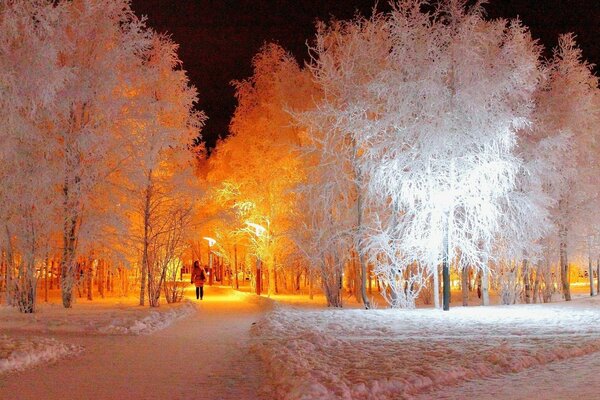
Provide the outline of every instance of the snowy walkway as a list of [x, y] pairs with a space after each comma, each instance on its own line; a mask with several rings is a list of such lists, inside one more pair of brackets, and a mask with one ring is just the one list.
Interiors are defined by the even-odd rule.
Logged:
[[64, 359], [52, 365], [34, 368], [23, 372], [0, 376], [0, 399], [96, 399], [100, 400], [119, 399], [211, 399], [260, 399], [259, 390], [263, 382], [260, 361], [248, 353], [249, 330], [253, 322], [257, 321], [264, 311], [264, 307], [248, 301], [249, 297], [235, 293], [229, 289], [207, 287], [204, 301], [198, 303], [198, 312], [193, 315], [149, 336], [116, 336], [68, 334], [56, 335], [58, 340], [83, 346], [86, 350], [80, 355], [70, 359]]

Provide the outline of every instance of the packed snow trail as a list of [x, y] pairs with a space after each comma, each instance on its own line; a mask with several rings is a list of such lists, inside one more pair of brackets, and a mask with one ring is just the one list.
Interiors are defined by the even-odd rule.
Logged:
[[61, 341], [84, 346], [84, 352], [77, 357], [64, 359], [52, 365], [44, 365], [19, 373], [0, 376], [0, 399], [28, 400], [77, 399], [117, 400], [128, 399], [208, 399], [212, 400], [229, 399], [261, 399], [259, 390], [263, 383], [262, 368], [259, 360], [248, 352], [249, 332], [251, 325], [261, 317], [268, 303], [253, 296], [238, 294], [227, 288], [206, 287], [204, 300], [197, 302], [199, 311], [163, 330], [147, 336], [61, 335], [56, 337]]

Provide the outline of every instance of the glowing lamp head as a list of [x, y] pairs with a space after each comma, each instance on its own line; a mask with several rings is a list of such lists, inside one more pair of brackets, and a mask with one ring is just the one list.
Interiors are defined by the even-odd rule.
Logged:
[[210, 248], [211, 247], [216, 243], [216, 240], [210, 237], [204, 237], [205, 241], [206, 239]]
[[254, 229], [255, 231], [256, 236], [261, 236], [266, 232], [266, 228], [258, 224], [246, 221], [245, 224]]

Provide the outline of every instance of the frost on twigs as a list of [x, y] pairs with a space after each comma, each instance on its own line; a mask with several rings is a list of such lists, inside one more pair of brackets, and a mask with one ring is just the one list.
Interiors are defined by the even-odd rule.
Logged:
[[[362, 199], [364, 206], [362, 224], [351, 224], [356, 243], [368, 242], [371, 259], [393, 305], [411, 307], [418, 292], [430, 274], [437, 276], [437, 267], [445, 257], [459, 265], [486, 269], [491, 246], [500, 227], [503, 201], [515, 186], [515, 177], [522, 162], [514, 153], [518, 130], [530, 125], [534, 93], [539, 79], [538, 50], [528, 31], [517, 21], [487, 21], [478, 7], [468, 10], [463, 7], [465, 2], [443, 1], [432, 13], [422, 12], [420, 1], [397, 1], [389, 14], [377, 13], [372, 17], [320, 25], [312, 52], [314, 56], [309, 68], [323, 93], [322, 100], [301, 118], [312, 130], [323, 154], [330, 154], [327, 170], [337, 169], [337, 177], [326, 182], [353, 181], [351, 197]], [[330, 189], [322, 185], [322, 194]]]

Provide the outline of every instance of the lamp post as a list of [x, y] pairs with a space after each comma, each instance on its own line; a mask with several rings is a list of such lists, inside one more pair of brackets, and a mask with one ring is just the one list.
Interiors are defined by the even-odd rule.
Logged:
[[211, 248], [216, 242], [216, 240], [210, 237], [204, 237], [205, 241], [206, 239], [208, 243], [209, 267], [209, 285], [211, 285], [212, 287], [213, 281], [213, 255], [211, 249]]
[[[259, 256], [257, 254], [256, 265], [256, 294], [259, 295], [261, 294], [261, 288], [262, 262]], [[258, 224], [246, 221], [245, 224], [254, 229], [254, 233], [257, 237], [261, 237], [262, 235], [266, 233], [266, 229], [262, 226]]]

